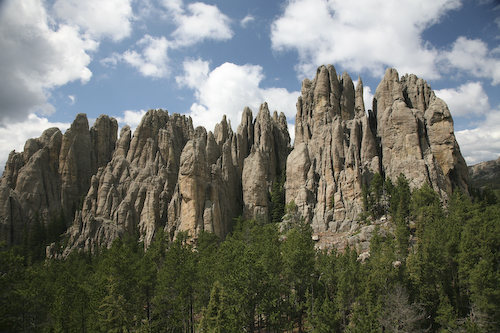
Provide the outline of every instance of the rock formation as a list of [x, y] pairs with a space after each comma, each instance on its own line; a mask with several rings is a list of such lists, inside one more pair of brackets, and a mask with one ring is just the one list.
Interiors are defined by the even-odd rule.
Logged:
[[[3, 175], [0, 181], [0, 240], [10, 244], [19, 244], [23, 238], [23, 233], [27, 231], [36, 219], [45, 225], [56, 216], [63, 214], [66, 220], [71, 220], [82, 198], [87, 193], [91, 175], [96, 172], [97, 168], [108, 163], [110, 156], [107, 147], [114, 146], [116, 139], [117, 121], [107, 116], [102, 116], [97, 119], [90, 131], [86, 115], [79, 114], [64, 135], [56, 128], [46, 129], [39, 138], [27, 140], [22, 153], [11, 152], [8, 159]], [[98, 156], [94, 161], [91, 156]]]
[[[160, 110], [149, 110], [134, 133], [125, 125], [117, 139], [117, 121], [106, 116], [100, 116], [90, 130], [85, 115], [79, 114], [64, 135], [56, 128], [47, 129], [40, 138], [27, 140], [23, 153], [11, 152], [0, 182], [0, 238], [10, 244], [20, 243], [23, 233], [36, 219], [46, 224], [54, 215], [61, 214], [71, 225], [66, 233], [67, 240], [65, 249], [49, 248], [50, 255], [66, 255], [75, 250], [93, 251], [100, 246], [110, 246], [114, 239], [125, 233], [138, 234], [146, 248], [160, 227], [173, 239], [181, 231], [195, 237], [202, 231], [212, 232], [223, 238], [232, 228], [234, 218], [240, 216], [268, 221], [271, 211], [269, 194], [275, 182], [286, 173], [286, 202], [294, 201], [301, 216], [311, 223], [317, 239], [321, 233], [328, 233], [331, 243], [343, 242], [336, 235], [342, 235], [349, 242], [368, 242], [373, 228], [358, 230], [358, 216], [362, 210], [362, 188], [369, 183], [375, 172], [393, 179], [404, 173], [414, 188], [428, 182], [444, 200], [456, 188], [467, 191], [468, 172], [453, 133], [453, 122], [446, 104], [436, 97], [427, 83], [413, 75], [399, 76], [395, 69], [388, 69], [377, 89], [373, 101], [373, 111], [366, 112], [363, 100], [363, 84], [359, 78], [356, 87], [348, 74], [337, 75], [334, 66], [320, 66], [314, 79], [303, 81], [301, 95], [298, 100], [295, 130], [295, 144], [292, 151], [284, 113], [270, 113], [266, 103], [262, 104], [255, 120], [249, 108], [243, 110], [241, 123], [234, 133], [225, 116], [212, 132], [200, 127], [194, 129], [190, 118]], [[357, 230], [357, 240], [350, 236]]]
[[148, 247], [157, 229], [162, 227], [172, 239], [182, 230], [196, 237], [202, 230], [212, 232], [222, 238], [231, 230], [233, 219], [245, 212], [246, 217], [255, 217], [268, 208], [268, 192], [278, 174], [283, 171], [289, 150], [289, 138], [285, 117], [276, 113], [271, 118], [267, 105], [263, 103], [255, 121], [249, 108], [243, 110], [242, 121], [235, 134], [224, 117], [211, 133], [200, 127], [194, 129], [190, 118], [176, 114], [170, 115], [164, 110], [151, 110], [144, 117], [132, 137], [129, 127], [123, 128], [111, 161], [91, 178], [89, 191], [84, 201], [82, 210], [76, 214], [73, 224], [68, 231], [69, 240], [64, 255], [76, 249], [93, 250], [100, 246], [109, 246], [115, 238], [126, 232], [138, 232], [142, 241]]
[[405, 75], [401, 79], [395, 69], [388, 69], [375, 94], [373, 102], [373, 112], [366, 113], [362, 97], [363, 89], [361, 79], [355, 88], [349, 75], [338, 76], [332, 65], [319, 67], [313, 81], [305, 79], [302, 85], [302, 91], [297, 103], [294, 148], [287, 160], [286, 202], [294, 201], [303, 217], [312, 224], [314, 232], [346, 232], [356, 228], [359, 215], [362, 211], [362, 186], [367, 185], [375, 172], [394, 180], [401, 172], [409, 179], [412, 187], [418, 187], [427, 181], [444, 199], [455, 187], [467, 192], [468, 177], [467, 168], [454, 136], [451, 115], [445, 103], [434, 94], [428, 84], [414, 75]]

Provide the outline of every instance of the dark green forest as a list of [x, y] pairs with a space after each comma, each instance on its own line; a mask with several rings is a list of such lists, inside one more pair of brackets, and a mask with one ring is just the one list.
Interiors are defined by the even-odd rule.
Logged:
[[[116, 240], [111, 247], [96, 254], [74, 253], [64, 260], [44, 260], [44, 245], [58, 233], [61, 222], [56, 220], [49, 231], [40, 226], [28, 235], [24, 246], [0, 250], [0, 332], [330, 332], [496, 332], [500, 324], [500, 209], [497, 197], [488, 192], [477, 192], [473, 197], [455, 192], [444, 205], [428, 185], [411, 192], [406, 179], [401, 175], [394, 184], [376, 175], [370, 185], [363, 190], [364, 204], [363, 223], [369, 224], [382, 215], [388, 213], [393, 233], [376, 233], [371, 241], [369, 258], [361, 262], [354, 249], [346, 248], [343, 252], [315, 250], [311, 227], [300, 220], [293, 202], [284, 207], [282, 188], [275, 186], [270, 196], [272, 202], [271, 223], [238, 219], [231, 233], [222, 241], [212, 234], [203, 232], [195, 241], [181, 232], [172, 243], [160, 230], [147, 252], [134, 235]], [[284, 213], [287, 224], [277, 224]]]

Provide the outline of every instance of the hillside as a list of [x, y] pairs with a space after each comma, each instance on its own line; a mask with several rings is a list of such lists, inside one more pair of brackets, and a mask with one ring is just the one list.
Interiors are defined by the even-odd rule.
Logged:
[[492, 189], [500, 190], [500, 157], [495, 160], [482, 162], [468, 167], [470, 175], [470, 181], [472, 186], [476, 188], [490, 187]]

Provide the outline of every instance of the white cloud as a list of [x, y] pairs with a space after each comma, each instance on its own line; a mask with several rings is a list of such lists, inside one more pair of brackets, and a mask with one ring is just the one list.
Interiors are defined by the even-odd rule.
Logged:
[[[170, 19], [176, 28], [169, 39], [163, 36], [159, 37], [153, 37], [147, 34], [135, 44], [143, 50], [130, 49], [121, 54], [115, 53], [99, 61], [102, 65], [111, 67], [115, 66], [120, 62], [124, 62], [134, 67], [144, 76], [156, 78], [164, 78], [170, 74], [168, 53], [168, 49], [177, 49], [191, 46], [206, 40], [227, 40], [233, 37], [233, 33], [230, 27], [231, 20], [214, 5], [197, 2], [184, 6], [183, 0], [163, 0], [159, 2], [162, 8], [155, 8], [162, 19]], [[150, 2], [146, 0], [139, 9], [146, 16], [151, 14], [153, 6]]]
[[[184, 75], [176, 78], [178, 84], [190, 87], [195, 90], [196, 102], [192, 104], [190, 114], [195, 125], [202, 125], [211, 131], [225, 114], [233, 125], [237, 126], [240, 122], [242, 112], [245, 106], [249, 106], [253, 111], [255, 117], [261, 103], [267, 101], [270, 109], [285, 113], [289, 122], [293, 121], [296, 111], [295, 105], [299, 95], [298, 91], [290, 92], [282, 88], [261, 88], [260, 84], [264, 77], [263, 70], [261, 66], [247, 64], [242, 66], [231, 63], [225, 63], [208, 72], [208, 63], [198, 59], [184, 61]], [[200, 70], [197, 74], [195, 69]]]
[[57, 0], [53, 7], [55, 13], [57, 17], [69, 25], [76, 24], [90, 34], [95, 38], [108, 37], [115, 41], [118, 41], [129, 36], [132, 30], [131, 25], [131, 21], [133, 16], [131, 4], [131, 0], [108, 0], [104, 1], [98, 0]]
[[201, 59], [195, 60], [189, 60], [183, 62], [184, 75], [176, 77], [176, 81], [179, 86], [185, 86], [190, 88], [195, 89], [200, 82], [206, 81], [209, 71], [209, 62]]
[[246, 28], [248, 25], [250, 23], [254, 21], [255, 21], [255, 17], [249, 14], [248, 14], [240, 21], [240, 25], [244, 28]]
[[230, 27], [230, 19], [224, 14], [214, 5], [210, 5], [200, 2], [191, 3], [187, 7], [187, 15], [182, 9], [180, 1], [167, 1], [167, 7], [171, 12], [177, 25], [176, 30], [171, 34], [174, 38], [173, 44], [177, 47], [190, 46], [207, 39], [220, 40], [227, 40], [232, 38], [233, 33]]
[[475, 164], [484, 161], [495, 159], [500, 155], [500, 106], [496, 110], [492, 110], [487, 114], [485, 119], [477, 126], [475, 128], [458, 131], [455, 134], [463, 155], [468, 165]]
[[490, 111], [490, 107], [487, 94], [483, 89], [481, 82], [468, 82], [455, 89], [447, 89], [435, 90], [435, 94], [446, 102], [451, 112], [454, 117], [469, 117], [484, 114]]
[[367, 111], [372, 108], [374, 94], [372, 92], [371, 88], [368, 86], [363, 86], [363, 99], [365, 107], [365, 111]]
[[90, 53], [97, 49], [98, 43], [87, 36], [81, 35], [77, 27], [63, 24], [55, 24], [48, 15], [40, 0], [28, 0], [20, 1], [8, 0], [2, 3], [0, 14], [0, 76], [2, 80], [0, 87], [0, 124], [12, 121], [20, 121], [26, 118], [29, 113], [36, 112], [47, 114], [54, 111], [54, 107], [47, 102], [51, 89], [79, 79], [83, 84], [91, 79], [92, 73], [88, 67], [91, 60]]
[[290, 137], [290, 141], [291, 145], [294, 145], [295, 133], [295, 124], [289, 123], [288, 124], [288, 129]]
[[70, 105], [74, 105], [76, 101], [76, 97], [73, 95], [68, 95], [69, 103]]
[[114, 53], [109, 57], [101, 60], [101, 64], [114, 66], [120, 61], [124, 62], [137, 69], [143, 76], [157, 78], [167, 77], [169, 73], [168, 62], [168, 56], [167, 52], [169, 44], [165, 37], [153, 37], [149, 35], [146, 35], [135, 44], [141, 49], [139, 51], [130, 49], [121, 54]]
[[124, 62], [136, 68], [143, 76], [157, 78], [163, 78], [168, 76], [170, 71], [169, 66], [168, 50], [191, 46], [205, 40], [226, 40], [232, 38], [233, 33], [230, 27], [230, 19], [224, 14], [214, 5], [209, 5], [201, 2], [197, 2], [184, 6], [183, 0], [164, 0], [160, 3], [166, 11], [165, 17], [171, 19], [176, 27], [171, 35], [173, 39], [168, 39], [164, 36], [158, 37], [153, 37], [147, 34], [135, 44], [143, 49], [142, 50], [130, 49], [121, 54], [115, 53], [108, 57], [101, 60], [101, 64], [105, 66], [115, 66], [120, 62]]
[[65, 131], [70, 125], [70, 123], [50, 122], [47, 118], [38, 116], [34, 114], [30, 114], [23, 122], [12, 123], [0, 128], [0, 170], [4, 169], [9, 153], [14, 149], [18, 152], [24, 151], [23, 150], [25, 142], [30, 138], [37, 138], [42, 134], [44, 130], [53, 127], [58, 127], [61, 131]]
[[444, 59], [446, 66], [456, 69], [464, 71], [477, 77], [491, 79], [494, 85], [500, 83], [500, 58], [498, 58], [498, 48], [489, 51], [486, 43], [479, 39], [468, 39], [465, 37], [459, 37], [453, 44], [451, 51], [445, 52], [442, 56]]
[[145, 110], [137, 110], [139, 111], [131, 110], [127, 110], [123, 112], [123, 116], [116, 116], [116, 118], [121, 128], [125, 125], [129, 125], [132, 130], [136, 130], [135, 129], [140, 123], [142, 119], [146, 112]]
[[297, 99], [300, 95], [299, 91], [291, 92], [284, 88], [276, 88], [267, 88], [258, 90], [262, 99], [262, 101], [266, 101], [271, 112], [275, 110], [279, 112], [283, 112], [286, 116], [288, 122], [295, 122], [296, 108]]
[[273, 22], [271, 29], [272, 48], [279, 51], [294, 50], [298, 52], [300, 62], [298, 69], [301, 76], [311, 76], [316, 66], [328, 63], [341, 64], [344, 68], [358, 72], [368, 70], [375, 76], [381, 76], [386, 66], [395, 66], [401, 73], [410, 72], [429, 78], [439, 77], [435, 62], [438, 51], [421, 40], [422, 33], [426, 28], [435, 23], [448, 11], [460, 7], [460, 0], [424, 0], [420, 1], [406, 0], [402, 1], [372, 0], [349, 1], [337, 0], [292, 0], [287, 3], [283, 15]]
[[171, 14], [176, 15], [181, 15], [183, 12], [183, 1], [181, 0], [162, 0], [162, 4]]
[[113, 53], [108, 57], [104, 58], [99, 61], [101, 64], [102, 65], [108, 67], [115, 67], [122, 58], [122, 55], [117, 53]]

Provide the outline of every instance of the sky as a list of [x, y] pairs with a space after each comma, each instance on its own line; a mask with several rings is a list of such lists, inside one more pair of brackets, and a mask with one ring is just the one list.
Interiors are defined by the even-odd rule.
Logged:
[[26, 139], [39, 136], [47, 128], [55, 126], [65, 131], [78, 113], [86, 113], [91, 124], [101, 113], [115, 117], [121, 126], [127, 124], [135, 129], [146, 110], [158, 108], [191, 116], [195, 125], [203, 125], [210, 131], [226, 114], [235, 131], [245, 106], [249, 106], [256, 116], [260, 104], [266, 100], [270, 109], [286, 113], [292, 137], [296, 110], [295, 106], [303, 78], [313, 78], [319, 64], [333, 64], [339, 74], [345, 71], [356, 81], [359, 75], [363, 79], [365, 106], [370, 110], [374, 92], [386, 69], [393, 66], [402, 75], [412, 73], [426, 80], [440, 97], [446, 101], [454, 118], [455, 134], [468, 165], [497, 158], [500, 154], [500, 0], [281, 0], [226, 0], [212, 1], [162, 0], [0, 0], [0, 163], [2, 171], [10, 150], [22, 151]]

